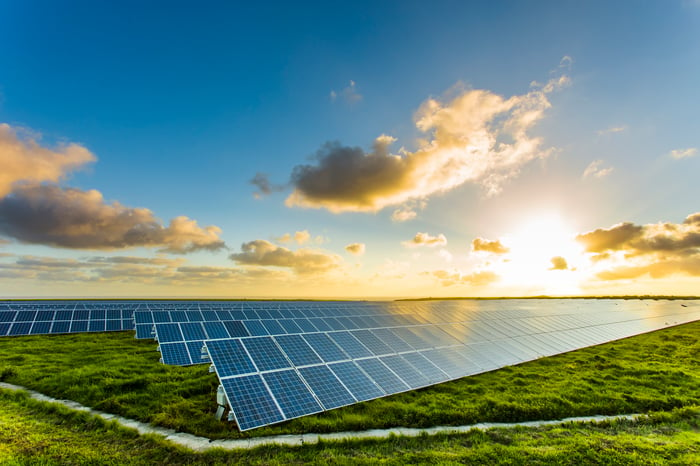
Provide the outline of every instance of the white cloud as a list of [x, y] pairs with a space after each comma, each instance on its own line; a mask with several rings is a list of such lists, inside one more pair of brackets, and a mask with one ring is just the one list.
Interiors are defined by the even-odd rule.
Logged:
[[692, 157], [697, 155], [698, 150], [694, 146], [690, 148], [672, 150], [669, 154], [672, 158], [676, 159], [680, 159]]
[[395, 210], [392, 214], [391, 219], [395, 222], [404, 222], [412, 220], [416, 218], [417, 214], [415, 210], [405, 208], [401, 208]]
[[593, 177], [598, 178], [602, 178], [607, 176], [614, 171], [614, 167], [603, 167], [604, 161], [599, 159], [600, 160], [595, 160], [588, 165], [584, 172], [582, 176], [584, 178]]
[[453, 259], [453, 255], [446, 249], [441, 249], [438, 251], [438, 255], [443, 259], [448, 262], [451, 262]]
[[597, 134], [601, 135], [611, 134], [623, 132], [627, 130], [627, 126], [623, 125], [621, 126], [614, 126], [603, 130], [599, 130]]

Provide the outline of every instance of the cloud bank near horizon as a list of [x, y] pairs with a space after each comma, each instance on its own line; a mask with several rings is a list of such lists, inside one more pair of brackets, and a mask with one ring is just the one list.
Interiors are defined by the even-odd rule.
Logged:
[[65, 178], [69, 173], [95, 161], [96, 157], [83, 146], [73, 143], [60, 145], [56, 150], [43, 147], [25, 130], [18, 130], [6, 124], [0, 124], [0, 159], [3, 169], [0, 173], [0, 234], [23, 243], [48, 245], [61, 248], [107, 250], [140, 247], [154, 247], [163, 252], [181, 254], [204, 250], [215, 251], [226, 247], [220, 237], [221, 229], [215, 226], [200, 227], [196, 221], [184, 216], [174, 217], [166, 227], [149, 209], [126, 207], [117, 202], [106, 202], [99, 191], [58, 186], [57, 182]]

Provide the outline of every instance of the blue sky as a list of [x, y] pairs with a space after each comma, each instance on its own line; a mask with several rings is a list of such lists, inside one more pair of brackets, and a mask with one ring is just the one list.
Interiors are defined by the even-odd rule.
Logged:
[[[382, 2], [281, 2], [256, 5], [228, 2], [22, 2], [0, 2], [0, 122], [8, 125], [6, 140], [59, 153], [71, 142], [93, 155], [70, 167], [56, 164], [57, 175], [31, 178], [37, 165], [19, 163], [29, 152], [0, 154], [0, 164], [17, 165], [0, 214], [0, 295], [371, 296], [635, 293], [641, 291], [693, 294], [700, 271], [694, 224], [683, 220], [699, 211], [697, 85], [700, 63], [700, 3], [692, 1]], [[105, 205], [150, 209], [146, 223], [165, 229], [146, 241], [106, 239], [107, 226], [98, 217], [69, 227], [13, 217], [16, 210], [42, 217], [20, 200], [50, 198], [64, 208], [69, 190], [99, 190]], [[477, 158], [437, 162], [448, 142], [438, 136], [449, 127], [444, 115], [466, 122], [482, 109], [481, 127], [496, 143], [529, 143], [510, 163], [492, 147]], [[616, 237], [615, 224], [638, 225], [635, 235], [604, 250], [593, 246], [586, 232]], [[330, 163], [352, 160], [348, 152], [326, 149], [327, 172], [315, 154], [329, 141], [347, 148], [361, 148], [357, 174]], [[516, 136], [505, 122], [535, 105], [538, 113]], [[260, 172], [279, 190], [256, 198], [251, 180]], [[378, 166], [365, 162], [381, 135], [392, 137]], [[197, 222], [185, 238], [183, 230], [167, 230], [170, 220], [181, 215]], [[479, 89], [503, 102], [467, 101], [459, 109], [456, 102]], [[459, 127], [462, 148], [468, 153], [478, 134]], [[497, 254], [474, 246], [476, 237], [504, 246]], [[561, 252], [547, 250], [538, 241], [554, 245], [554, 232], [562, 238]], [[673, 254], [647, 245], [661, 241], [674, 241]], [[545, 265], [530, 255], [517, 255], [516, 246], [541, 253]], [[335, 176], [336, 187], [316, 185], [323, 174]], [[294, 168], [307, 165], [307, 178], [291, 178]], [[553, 256], [565, 258], [567, 267], [553, 265]], [[455, 165], [466, 174], [448, 178]], [[212, 225], [221, 230], [206, 233], [197, 229]], [[430, 100], [443, 112], [425, 110]], [[93, 233], [74, 236], [81, 227]]]

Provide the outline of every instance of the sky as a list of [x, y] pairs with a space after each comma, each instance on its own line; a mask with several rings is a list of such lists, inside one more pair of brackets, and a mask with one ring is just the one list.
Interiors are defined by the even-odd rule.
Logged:
[[125, 297], [358, 298], [565, 295], [697, 295], [700, 288], [700, 85], [700, 2], [692, 0], [608, 1], [514, 1], [134, 2], [0, 0], [0, 297]]

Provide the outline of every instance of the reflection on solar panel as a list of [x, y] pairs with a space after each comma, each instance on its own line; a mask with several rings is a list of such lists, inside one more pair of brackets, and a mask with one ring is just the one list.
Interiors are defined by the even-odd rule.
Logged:
[[136, 338], [157, 338], [164, 364], [187, 365], [210, 361], [220, 381], [233, 419], [241, 431], [430, 385], [510, 365], [700, 319], [700, 301], [610, 300], [532, 300], [390, 302], [154, 301], [82, 301], [0, 302], [0, 336], [127, 330], [136, 329]]
[[[479, 303], [446, 301], [415, 304], [413, 319], [405, 306], [388, 306], [384, 314], [374, 313], [372, 319], [352, 320], [354, 327], [342, 317], [322, 318], [333, 330], [287, 335], [269, 334], [263, 337], [242, 337], [204, 342], [214, 369], [219, 377], [231, 407], [230, 419], [235, 419], [242, 431], [350, 404], [431, 385], [494, 369], [609, 341], [677, 324], [700, 319], [700, 302], [663, 305], [647, 301], [628, 302], [574, 301], [563, 302], [541, 301], [535, 307], [533, 301], [508, 301]], [[256, 390], [235, 391], [241, 383], [256, 380]], [[261, 416], [255, 410], [257, 406], [268, 406], [268, 416]]]

